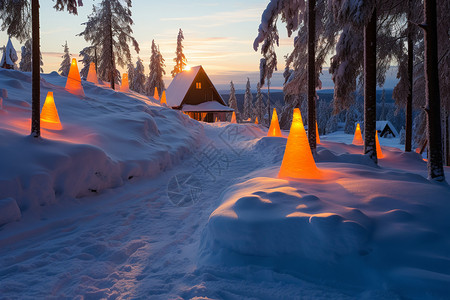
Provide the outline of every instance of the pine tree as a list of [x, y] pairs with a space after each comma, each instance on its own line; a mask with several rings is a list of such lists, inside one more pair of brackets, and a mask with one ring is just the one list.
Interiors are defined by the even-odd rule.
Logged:
[[[17, 37], [21, 42], [30, 37], [30, 30], [32, 37], [32, 110], [31, 133], [32, 137], [40, 137], [40, 65], [40, 43], [39, 20], [39, 0], [31, 0], [31, 4], [29, 1], [0, 1], [0, 21], [2, 19], [1, 30], [7, 29], [7, 35]], [[82, 6], [82, 0], [56, 0], [55, 9], [61, 11], [66, 9], [70, 13], [77, 14], [77, 6]]]
[[87, 78], [89, 70], [90, 64], [92, 62], [94, 62], [97, 69], [96, 58], [96, 50], [95, 46], [87, 46], [81, 50], [79, 54], [82, 58], [81, 61], [83, 63], [83, 67], [80, 71], [80, 76], [84, 78]]
[[253, 103], [253, 95], [252, 95], [250, 83], [249, 78], [248, 78], [246, 86], [246, 89], [244, 97], [243, 117], [244, 120], [252, 119]]
[[66, 40], [65, 45], [61, 46], [64, 48], [64, 52], [63, 57], [62, 55], [63, 60], [60, 65], [58, 72], [60, 72], [60, 75], [63, 76], [67, 77], [68, 76], [71, 64], [71, 59], [67, 42]]
[[[32, 68], [32, 42], [29, 38], [21, 48], [21, 60], [19, 64], [19, 70], [25, 72], [31, 72]], [[41, 69], [40, 67], [40, 72], [43, 73], [43, 67], [42, 69], [43, 64], [42, 55], [40, 52], [40, 63]]]
[[2, 57], [0, 61], [0, 66], [1, 68], [10, 69], [16, 69], [16, 62], [18, 59], [17, 53], [13, 46], [10, 37], [4, 50], [3, 51]]
[[124, 1], [116, 0], [102, 0], [98, 6], [94, 6], [92, 14], [88, 17], [88, 21], [82, 24], [86, 26], [84, 31], [79, 34], [87, 41], [97, 48], [99, 54], [98, 61], [98, 74], [99, 78], [105, 81], [110, 81], [111, 89], [115, 89], [115, 83], [120, 79], [120, 73], [116, 67], [117, 65], [123, 67], [131, 61], [130, 49], [128, 43], [132, 43], [136, 52], [139, 53], [139, 46], [135, 38], [131, 35], [133, 32], [131, 28], [133, 24], [131, 9], [131, 0]]
[[173, 60], [175, 63], [174, 69], [171, 71], [172, 77], [175, 77], [175, 75], [182, 72], [185, 68], [187, 61], [185, 56], [183, 52], [183, 47], [182, 42], [184, 38], [183, 32], [180, 27], [177, 39], [176, 57]]
[[130, 61], [127, 65], [127, 72], [129, 84], [129, 88], [130, 90], [134, 90], [133, 81], [134, 83], [134, 71], [135, 69], [134, 64]]
[[[236, 120], [240, 120], [240, 114], [238, 109], [236, 96], [235, 93], [235, 88], [233, 83], [231, 80], [230, 85], [230, 93], [228, 102], [228, 106], [233, 109], [236, 115]], [[231, 114], [230, 117], [231, 119]]]
[[138, 57], [136, 64], [136, 66], [133, 71], [133, 77], [130, 85], [131, 89], [139, 93], [145, 94], [145, 85], [146, 77], [144, 73], [144, 66], [142, 60]]
[[166, 73], [164, 69], [165, 65], [164, 60], [157, 46], [153, 39], [152, 43], [151, 50], [152, 51], [150, 59], [150, 64], [149, 66], [150, 72], [145, 86], [146, 94], [153, 97], [155, 86], [158, 90], [159, 95], [161, 95], [163, 90], [165, 90], [165, 85], [163, 79], [163, 77]]
[[265, 109], [263, 101], [263, 96], [261, 92], [261, 89], [259, 81], [257, 84], [257, 89], [256, 100], [255, 105], [253, 111], [254, 112], [253, 115], [252, 119], [255, 120], [257, 117], [260, 124], [263, 124], [264, 120]]

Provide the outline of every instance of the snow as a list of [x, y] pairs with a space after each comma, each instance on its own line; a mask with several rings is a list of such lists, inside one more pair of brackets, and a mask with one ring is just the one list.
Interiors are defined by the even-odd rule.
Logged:
[[41, 140], [29, 136], [30, 97], [31, 81], [30, 74], [0, 69], [0, 87], [8, 90], [0, 116], [0, 225], [0, 298], [31, 299], [47, 298], [217, 299], [446, 299], [450, 283], [450, 222], [450, 187], [427, 180], [426, 162], [417, 153], [403, 153], [398, 138], [380, 139], [384, 156], [378, 166], [361, 154], [364, 147], [351, 145], [353, 135], [339, 132], [323, 136], [317, 150], [316, 164], [326, 176], [324, 180], [303, 180], [289, 181], [277, 178], [286, 143], [286, 137], [267, 137], [267, 128], [256, 124], [204, 123], [191, 120], [181, 112], [160, 106], [158, 101], [133, 92], [122, 93], [82, 81], [86, 96], [81, 98], [64, 91], [65, 79], [55, 73], [43, 75], [41, 97], [52, 89], [63, 129], [59, 131], [43, 129]]
[[10, 66], [15, 66], [15, 63], [18, 59], [17, 53], [12, 44], [11, 39], [8, 39], [8, 41], [4, 51], [2, 57], [0, 61], [0, 66], [3, 66], [5, 63]]
[[229, 111], [233, 111], [233, 109], [223, 105], [216, 101], [206, 101], [208, 102], [204, 102], [197, 105], [190, 105], [186, 104], [182, 106], [182, 111], [188, 112], [201, 111]]
[[399, 134], [395, 127], [394, 127], [390, 121], [376, 121], [376, 130], [380, 132], [386, 127], [386, 124], [390, 129], [391, 127], [392, 132], [394, 133], [395, 137], [399, 137]]
[[176, 75], [169, 86], [166, 91], [167, 103], [169, 107], [175, 107], [180, 106], [185, 96], [193, 82], [199, 71], [202, 66], [192, 67], [189, 71], [184, 71]]

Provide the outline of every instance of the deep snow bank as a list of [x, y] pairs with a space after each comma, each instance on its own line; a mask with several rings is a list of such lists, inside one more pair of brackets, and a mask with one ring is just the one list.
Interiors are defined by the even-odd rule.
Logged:
[[[48, 91], [53, 91], [56, 105], [63, 128], [62, 130], [52, 130], [42, 129], [42, 139], [35, 139], [29, 136], [31, 111], [31, 73], [0, 69], [0, 88], [7, 90], [8, 97], [3, 98], [3, 107], [0, 112], [0, 199], [8, 199], [9, 207], [14, 200], [22, 212], [55, 202], [62, 198], [80, 197], [123, 184], [124, 181], [141, 176], [154, 176], [178, 161], [195, 148], [203, 134], [203, 127], [179, 112], [160, 106], [150, 98], [134, 93], [121, 93], [83, 81], [86, 97], [81, 98], [67, 92], [64, 88], [66, 79], [55, 73], [42, 75], [41, 86], [41, 108]], [[0, 225], [17, 219], [17, 212], [13, 209], [0, 211]], [[12, 210], [16, 212], [15, 218], [10, 216]]]
[[[310, 180], [288, 181], [276, 178], [280, 162], [279, 148], [286, 143], [281, 139], [262, 138], [254, 145], [254, 151], [267, 156], [267, 161], [273, 160], [273, 164], [250, 175], [250, 179], [230, 187], [219, 197], [220, 205], [210, 216], [208, 224], [203, 233], [199, 256], [201, 265], [233, 265], [238, 266], [252, 264], [267, 266], [276, 270], [286, 271], [305, 278], [313, 278], [341, 285], [352, 286], [356, 289], [390, 290], [408, 297], [447, 297], [450, 284], [450, 259], [448, 255], [450, 247], [450, 222], [448, 218], [450, 211], [450, 189], [448, 185], [429, 182], [422, 176], [399, 168], [406, 165], [410, 169], [426, 169], [426, 165], [418, 156], [384, 148], [387, 158], [379, 162], [382, 167], [375, 166], [361, 155], [352, 154], [360, 150], [350, 145], [331, 143], [321, 146], [317, 157], [318, 167], [328, 174], [326, 180]], [[335, 154], [334, 148], [341, 149]]]

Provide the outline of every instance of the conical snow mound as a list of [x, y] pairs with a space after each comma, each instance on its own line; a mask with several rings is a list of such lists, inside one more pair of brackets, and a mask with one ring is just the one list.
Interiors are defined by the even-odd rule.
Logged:
[[354, 137], [352, 143], [354, 145], [364, 145], [360, 128], [360, 124], [358, 123], [356, 128], [355, 131]]
[[59, 117], [56, 106], [54, 101], [53, 92], [48, 92], [47, 96], [40, 115], [41, 126], [44, 128], [57, 130], [61, 130], [62, 126]]
[[277, 115], [276, 110], [274, 107], [273, 111], [271, 123], [268, 132], [267, 136], [280, 137], [282, 137], [281, 132], [278, 120], [278, 116]]
[[83, 88], [81, 84], [81, 79], [76, 60], [77, 59], [73, 58], [72, 61], [69, 72], [65, 88], [68, 91], [73, 94], [84, 97], [85, 96]]

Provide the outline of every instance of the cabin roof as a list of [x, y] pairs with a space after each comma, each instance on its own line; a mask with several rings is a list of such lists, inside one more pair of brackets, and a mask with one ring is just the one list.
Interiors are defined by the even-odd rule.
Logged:
[[233, 110], [232, 108], [225, 106], [220, 103], [216, 101], [206, 101], [208, 102], [204, 102], [197, 105], [190, 105], [186, 104], [182, 106], [182, 111], [187, 112], [232, 112]]
[[188, 91], [192, 83], [200, 70], [201, 66], [192, 67], [189, 71], [184, 71], [176, 75], [170, 84], [166, 91], [167, 106], [171, 107], [176, 107], [180, 106]]

